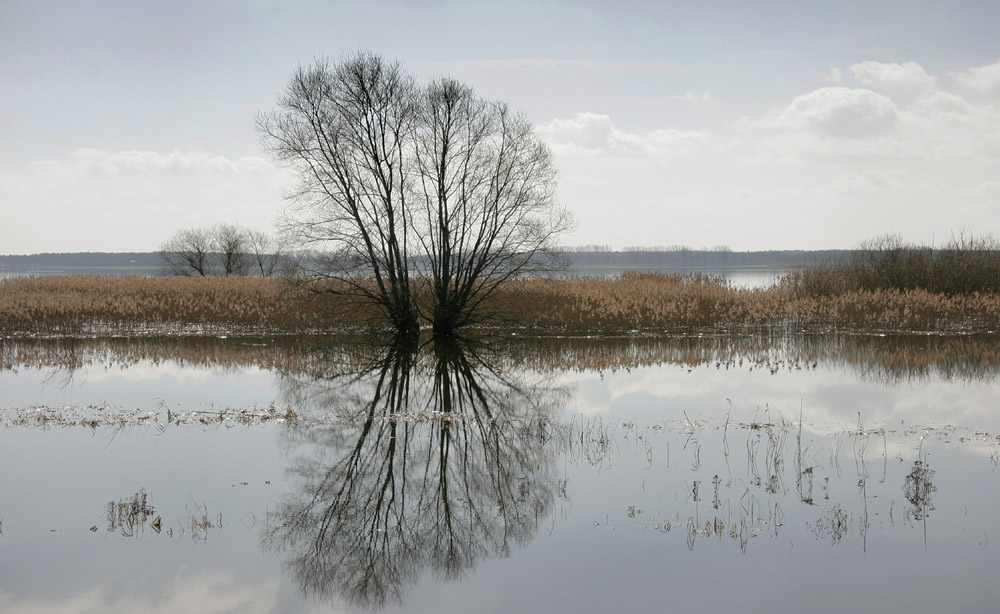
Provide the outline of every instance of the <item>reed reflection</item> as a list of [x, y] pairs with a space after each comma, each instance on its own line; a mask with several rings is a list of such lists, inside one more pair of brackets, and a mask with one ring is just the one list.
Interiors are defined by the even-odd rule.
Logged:
[[[734, 369], [761, 369], [774, 373], [839, 368], [862, 379], [888, 385], [917, 380], [939, 379], [973, 382], [993, 382], [1000, 378], [1000, 341], [995, 334], [959, 335], [854, 335], [826, 334], [732, 336], [724, 334], [689, 335], [668, 337], [570, 338], [528, 338], [506, 345], [505, 351], [517, 358], [517, 363], [541, 370], [602, 371], [664, 365]], [[223, 372], [251, 367], [307, 376], [330, 367], [331, 363], [356, 365], [361, 358], [359, 339], [333, 337], [327, 345], [317, 346], [322, 337], [291, 337], [200, 337], [76, 339], [0, 339], [0, 372], [29, 368], [63, 372], [64, 377], [82, 369], [112, 365], [123, 368], [170, 362], [185, 366], [209, 367]], [[371, 358], [371, 350], [361, 352]]]
[[287, 556], [286, 567], [305, 594], [320, 598], [338, 596], [356, 606], [375, 608], [400, 600], [427, 570], [445, 581], [460, 578], [482, 558], [503, 556], [531, 540], [552, 506], [556, 490], [554, 413], [565, 400], [565, 392], [510, 368], [509, 359], [465, 341], [437, 342], [418, 350], [393, 345], [375, 350], [365, 369], [352, 369], [348, 364], [359, 357], [338, 352], [331, 369], [308, 378], [288, 377], [286, 394], [337, 415], [335, 420], [302, 421], [288, 426], [284, 436], [292, 460], [289, 468], [297, 487], [269, 516], [263, 538], [264, 548]]

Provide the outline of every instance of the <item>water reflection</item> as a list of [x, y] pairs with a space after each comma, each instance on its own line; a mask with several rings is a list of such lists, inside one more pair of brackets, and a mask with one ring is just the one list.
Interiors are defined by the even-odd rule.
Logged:
[[838, 368], [865, 380], [889, 384], [918, 379], [936, 379], [967, 381], [995, 381], [1000, 375], [1000, 336], [992, 334], [948, 335], [903, 334], [893, 335], [859, 335], [831, 333], [827, 334], [751, 335], [702, 334], [645, 338], [598, 338], [525, 339], [522, 350], [528, 363], [537, 368], [610, 371], [668, 364], [692, 368], [709, 367], [725, 369], [759, 369], [773, 374], [822, 368]]
[[[671, 593], [671, 607], [681, 611], [779, 612], [822, 596], [828, 610], [855, 610], [888, 599], [909, 612], [990, 611], [997, 559], [995, 521], [1000, 505], [1000, 441], [996, 419], [997, 343], [993, 337], [704, 337], [524, 340], [498, 345], [428, 345], [419, 351], [325, 338], [0, 341], [0, 405], [0, 459], [4, 467], [0, 516], [0, 611], [69, 610], [89, 594], [103, 611], [156, 596], [174, 606], [197, 586], [208, 587], [176, 611], [203, 611], [216, 602], [205, 595], [251, 594], [240, 605], [263, 611], [315, 611], [317, 599], [345, 612], [401, 605], [406, 611], [477, 610], [609, 611], [617, 607], [662, 610], [664, 580], [691, 589]], [[104, 403], [75, 421], [65, 403]], [[70, 374], [73, 383], [63, 396], [50, 390], [62, 386], [52, 374]], [[833, 577], [852, 591], [829, 591]], [[137, 410], [108, 417], [115, 405]], [[128, 587], [116, 586], [107, 578], [129, 578]], [[31, 403], [46, 403], [44, 421]]]
[[[841, 369], [867, 381], [889, 384], [921, 379], [969, 381], [996, 381], [1000, 375], [1000, 336], [993, 334], [947, 335], [858, 335], [832, 334], [751, 335], [699, 334], [656, 337], [581, 338], [517, 338], [503, 343], [503, 352], [515, 363], [538, 370], [611, 371], [659, 365], [764, 370], [773, 374], [814, 369], [818, 366]], [[302, 375], [330, 368], [332, 363], [355, 364], [363, 360], [365, 341], [356, 337], [197, 337], [65, 339], [0, 339], [0, 372], [29, 368], [60, 372], [61, 379], [72, 378], [73, 373], [91, 367], [127, 369], [142, 364], [174, 363], [186, 367], [205, 367], [221, 373], [251, 367]]]
[[460, 578], [482, 558], [504, 556], [533, 539], [541, 520], [548, 515], [558, 486], [553, 466], [557, 449], [548, 444], [554, 436], [553, 414], [565, 400], [565, 391], [505, 369], [503, 360], [488, 348], [460, 341], [434, 343], [420, 351], [394, 345], [374, 350], [367, 369], [354, 370], [337, 361], [310, 376], [288, 376], [287, 393], [339, 417], [334, 421], [291, 423], [285, 433], [296, 489], [267, 518], [264, 547], [287, 556], [287, 568], [305, 594], [323, 599], [336, 596], [365, 609], [399, 602], [425, 570], [446, 581]]

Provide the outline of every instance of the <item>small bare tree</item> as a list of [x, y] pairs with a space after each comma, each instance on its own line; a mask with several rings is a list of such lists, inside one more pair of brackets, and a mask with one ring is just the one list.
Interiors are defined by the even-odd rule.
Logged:
[[257, 230], [248, 230], [246, 234], [246, 243], [252, 268], [256, 269], [262, 277], [271, 277], [276, 273], [284, 255], [284, 249], [281, 242], [264, 232]]
[[209, 231], [202, 229], [188, 229], [177, 232], [172, 238], [160, 245], [159, 252], [166, 273], [172, 275], [195, 276], [205, 276], [211, 274], [211, 260], [213, 245], [213, 238]]
[[217, 252], [222, 274], [226, 276], [232, 276], [245, 275], [250, 267], [247, 252], [247, 231], [236, 224], [221, 223], [213, 227], [211, 234], [215, 251]]

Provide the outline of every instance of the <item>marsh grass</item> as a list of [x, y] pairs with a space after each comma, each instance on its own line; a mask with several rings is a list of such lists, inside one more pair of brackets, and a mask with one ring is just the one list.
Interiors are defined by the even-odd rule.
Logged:
[[325, 325], [333, 306], [327, 297], [278, 280], [245, 277], [165, 278], [129, 276], [54, 276], [50, 277], [20, 277], [0, 280], [0, 331], [8, 334], [63, 335], [91, 334], [132, 335], [173, 330], [195, 332], [283, 331], [298, 332]]
[[[508, 283], [483, 308], [482, 328], [503, 333], [618, 335], [706, 332], [823, 332], [828, 330], [969, 332], [995, 330], [1000, 324], [1000, 292], [944, 293], [922, 288], [852, 288], [842, 284], [836, 291], [810, 291], [804, 272], [768, 288], [750, 289], [731, 286], [721, 278], [702, 275], [673, 275], [650, 273], [628, 273], [612, 278], [535, 278]], [[267, 278], [169, 278], [70, 276], [0, 279], [0, 336], [145, 336], [177, 333], [246, 335], [263, 333], [346, 332], [375, 328], [379, 319], [375, 309], [308, 285]], [[836, 276], [831, 268], [815, 275]]]
[[1000, 242], [990, 237], [955, 236], [942, 248], [904, 242], [900, 236], [884, 235], [862, 243], [849, 261], [800, 271], [786, 279], [786, 284], [796, 296], [819, 297], [832, 297], [854, 292], [898, 292], [921, 291], [936, 295], [959, 296], [1000, 293]]
[[735, 324], [766, 324], [780, 313], [780, 302], [776, 294], [730, 287], [724, 279], [700, 274], [679, 275], [628, 272], [613, 278], [588, 277], [555, 279], [536, 278], [509, 285], [499, 298], [498, 311], [507, 313], [510, 322], [533, 327], [597, 333]]
[[[148, 494], [143, 488], [129, 498], [108, 502], [106, 508], [106, 532], [111, 533], [118, 533], [127, 538], [141, 538], [144, 534], [147, 526], [155, 533], [173, 537], [175, 533], [174, 527], [165, 526], [164, 521], [150, 502]], [[221, 512], [212, 518], [209, 517], [206, 504], [194, 504], [194, 511], [185, 505], [186, 517], [180, 521], [177, 532], [180, 537], [187, 534], [194, 540], [205, 541], [210, 530], [223, 528], [223, 517]], [[98, 529], [96, 525], [89, 529], [95, 533]]]
[[768, 288], [751, 289], [730, 286], [723, 279], [702, 275], [669, 275], [650, 273], [627, 273], [614, 278], [533, 279], [508, 287], [504, 297], [509, 316], [508, 323], [546, 331], [587, 334], [617, 334], [686, 332], [823, 332], [832, 329], [885, 332], [910, 331], [964, 332], [996, 329], [1000, 322], [1000, 293], [949, 295], [918, 289], [847, 290], [830, 296], [814, 295], [798, 291], [791, 282], [783, 282]]
[[[980, 454], [992, 446], [993, 435], [950, 426], [941, 429], [901, 428], [862, 424], [860, 414], [856, 426], [807, 424], [804, 435], [802, 408], [797, 422], [784, 419], [780, 412], [765, 407], [746, 422], [731, 422], [727, 412], [725, 421], [673, 417], [658, 423], [610, 422], [596, 415], [573, 421], [563, 433], [564, 454], [570, 464], [619, 472], [624, 463], [652, 472], [662, 492], [646, 492], [653, 479], [634, 479], [630, 498], [618, 513], [595, 518], [593, 527], [610, 529], [635, 527], [661, 534], [680, 533], [692, 552], [701, 542], [730, 543], [745, 555], [754, 537], [783, 538], [794, 548], [791, 541], [802, 528], [818, 541], [827, 541], [834, 545], [853, 541], [865, 553], [871, 531], [887, 531], [897, 526], [892, 513], [901, 491], [908, 502], [902, 526], [916, 526], [935, 510], [931, 496], [937, 489], [933, 472], [921, 459], [925, 458], [916, 442], [932, 437], [943, 445], [956, 442]], [[727, 436], [744, 443], [728, 447]], [[633, 445], [637, 441], [649, 442], [649, 447]], [[910, 453], [918, 457], [909, 467]], [[854, 471], [844, 470], [853, 461]]]
[[[141, 489], [131, 497], [116, 502], [110, 501], [107, 505], [106, 517], [108, 532], [120, 531], [123, 536], [130, 537], [138, 537], [147, 521], [156, 513], [154, 507], [149, 503], [147, 494], [145, 490]], [[159, 527], [159, 517], [157, 515], [154, 526]]]

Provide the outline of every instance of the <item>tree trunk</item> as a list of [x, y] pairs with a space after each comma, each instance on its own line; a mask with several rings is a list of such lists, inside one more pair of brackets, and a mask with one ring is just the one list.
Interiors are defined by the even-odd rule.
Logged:
[[417, 312], [411, 308], [405, 310], [401, 310], [393, 315], [392, 322], [398, 342], [408, 344], [417, 340], [419, 336], [419, 320]]
[[448, 338], [454, 335], [456, 328], [457, 321], [456, 312], [449, 303], [440, 303], [435, 306], [433, 325], [433, 334], [435, 338]]

